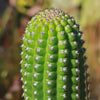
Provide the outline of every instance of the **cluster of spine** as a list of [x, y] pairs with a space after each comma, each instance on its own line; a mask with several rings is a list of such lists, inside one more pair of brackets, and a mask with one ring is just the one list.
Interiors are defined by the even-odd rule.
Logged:
[[51, 9], [49, 10], [47, 9], [42, 12], [41, 12], [31, 19], [27, 26], [23, 40], [21, 56], [22, 56], [21, 67], [22, 78], [21, 79], [23, 83], [22, 87], [24, 91], [23, 95], [25, 99], [26, 100], [89, 100], [88, 91], [89, 91], [88, 87], [88, 83], [87, 76], [88, 78], [87, 69], [87, 65], [85, 65], [86, 57], [84, 56], [85, 50], [86, 49], [82, 47], [84, 42], [85, 41], [81, 39], [82, 34], [83, 33], [79, 31], [79, 25], [75, 22], [74, 18], [69, 16], [69, 15], [64, 13], [63, 11], [55, 9]]

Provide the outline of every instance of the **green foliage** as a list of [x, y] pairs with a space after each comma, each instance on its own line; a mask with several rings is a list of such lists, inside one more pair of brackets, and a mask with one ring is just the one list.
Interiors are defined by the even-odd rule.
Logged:
[[63, 0], [63, 3], [62, 0], [51, 0], [51, 6], [54, 8], [58, 8], [64, 10], [64, 11], [69, 8], [73, 5], [72, 0]]
[[84, 1], [82, 0], [72, 0], [73, 3], [78, 6]]
[[96, 23], [100, 18], [100, 0], [94, 0], [96, 1], [92, 0], [84, 0], [83, 4], [82, 5], [81, 19], [81, 22], [82, 26], [87, 26], [85, 25], [91, 24], [89, 25]]
[[[61, 9], [66, 12], [69, 10], [73, 9], [75, 7], [79, 6], [82, 0], [63, 0], [63, 3], [62, 0], [51, 0], [51, 6], [49, 7], [58, 8], [56, 9]], [[75, 12], [75, 9], [74, 10]]]
[[80, 6], [81, 3], [82, 5], [82, 0], [63, 0], [63, 3], [62, 0], [51, 0], [51, 7], [61, 9], [64, 11], [69, 10], [67, 9], [72, 9], [74, 7]]
[[35, 0], [16, 0], [16, 7], [19, 12], [26, 14], [28, 10], [32, 5], [33, 7], [34, 1]]
[[88, 93], [87, 71], [86, 73], [85, 71], [87, 70], [87, 66], [84, 64], [86, 59], [85, 55], [84, 57], [85, 49], [81, 46], [83, 46], [84, 40], [81, 39], [82, 34], [83, 33], [79, 31], [79, 26], [75, 21], [73, 17], [72, 17], [60, 10], [54, 9], [49, 9], [51, 10], [46, 9], [45, 11], [41, 12], [40, 12], [34, 17], [31, 20], [28, 24], [23, 39], [22, 50], [21, 55], [22, 59], [21, 64], [21, 69], [23, 86], [22, 87], [24, 91], [23, 95], [25, 99], [26, 100], [78, 100], [76, 99], [84, 100], [89, 100]]

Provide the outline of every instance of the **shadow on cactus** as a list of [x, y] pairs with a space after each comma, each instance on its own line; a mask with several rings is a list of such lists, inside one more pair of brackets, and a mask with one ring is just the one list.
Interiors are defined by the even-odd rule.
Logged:
[[87, 70], [87, 65], [85, 64], [86, 58], [84, 55], [85, 51], [85, 48], [83, 48], [84, 40], [81, 39], [82, 33], [79, 29], [79, 25], [75, 22], [74, 18], [66, 14], [62, 11], [57, 9], [47, 9], [42, 12], [40, 12], [35, 16], [34, 16], [28, 24], [23, 39], [23, 44], [21, 45], [22, 49], [21, 56], [22, 56], [21, 67], [22, 78], [21, 79], [23, 83], [22, 87], [24, 91], [23, 95], [25, 99], [26, 100], [89, 100], [88, 84], [87, 75], [88, 77]]

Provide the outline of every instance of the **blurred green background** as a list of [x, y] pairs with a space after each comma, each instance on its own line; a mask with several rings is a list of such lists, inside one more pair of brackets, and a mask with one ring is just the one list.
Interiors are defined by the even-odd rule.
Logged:
[[83, 36], [84, 40], [86, 41], [84, 47], [86, 47], [87, 51], [86, 54], [88, 58], [87, 61], [87, 63], [89, 66], [88, 72], [90, 73], [89, 81], [90, 80], [90, 92], [91, 99], [89, 100], [100, 100], [100, 0], [0, 0], [0, 100], [23, 100], [23, 98], [21, 98], [22, 91], [21, 86], [22, 84], [20, 80], [21, 75], [20, 74], [20, 64], [19, 64], [21, 59], [20, 55], [21, 49], [20, 45], [22, 44], [22, 37], [24, 33], [25, 28], [27, 24], [27, 23], [31, 18], [33, 16], [38, 12], [46, 8], [51, 8], [51, 7], [55, 8], [59, 8], [68, 13], [72, 16], [74, 16], [77, 21], [78, 24], [80, 24], [80, 28], [83, 32], [84, 33]]

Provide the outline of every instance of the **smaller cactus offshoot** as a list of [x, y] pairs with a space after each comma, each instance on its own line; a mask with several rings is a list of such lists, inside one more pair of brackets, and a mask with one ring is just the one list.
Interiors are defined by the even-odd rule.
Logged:
[[25, 34], [23, 38], [23, 44], [21, 45], [22, 49], [21, 55], [22, 59], [21, 64], [21, 69], [23, 86], [22, 87], [24, 91], [23, 95], [25, 99], [26, 100], [89, 100], [89, 95], [88, 82], [87, 75], [88, 77], [87, 70], [87, 65], [85, 64], [86, 58], [84, 55], [85, 51], [86, 51], [84, 47], [83, 49], [84, 40], [81, 39], [82, 33], [79, 29], [79, 25], [75, 22], [74, 18], [60, 10], [56, 9], [47, 9], [41, 12], [40, 12], [30, 20], [25, 31]]

